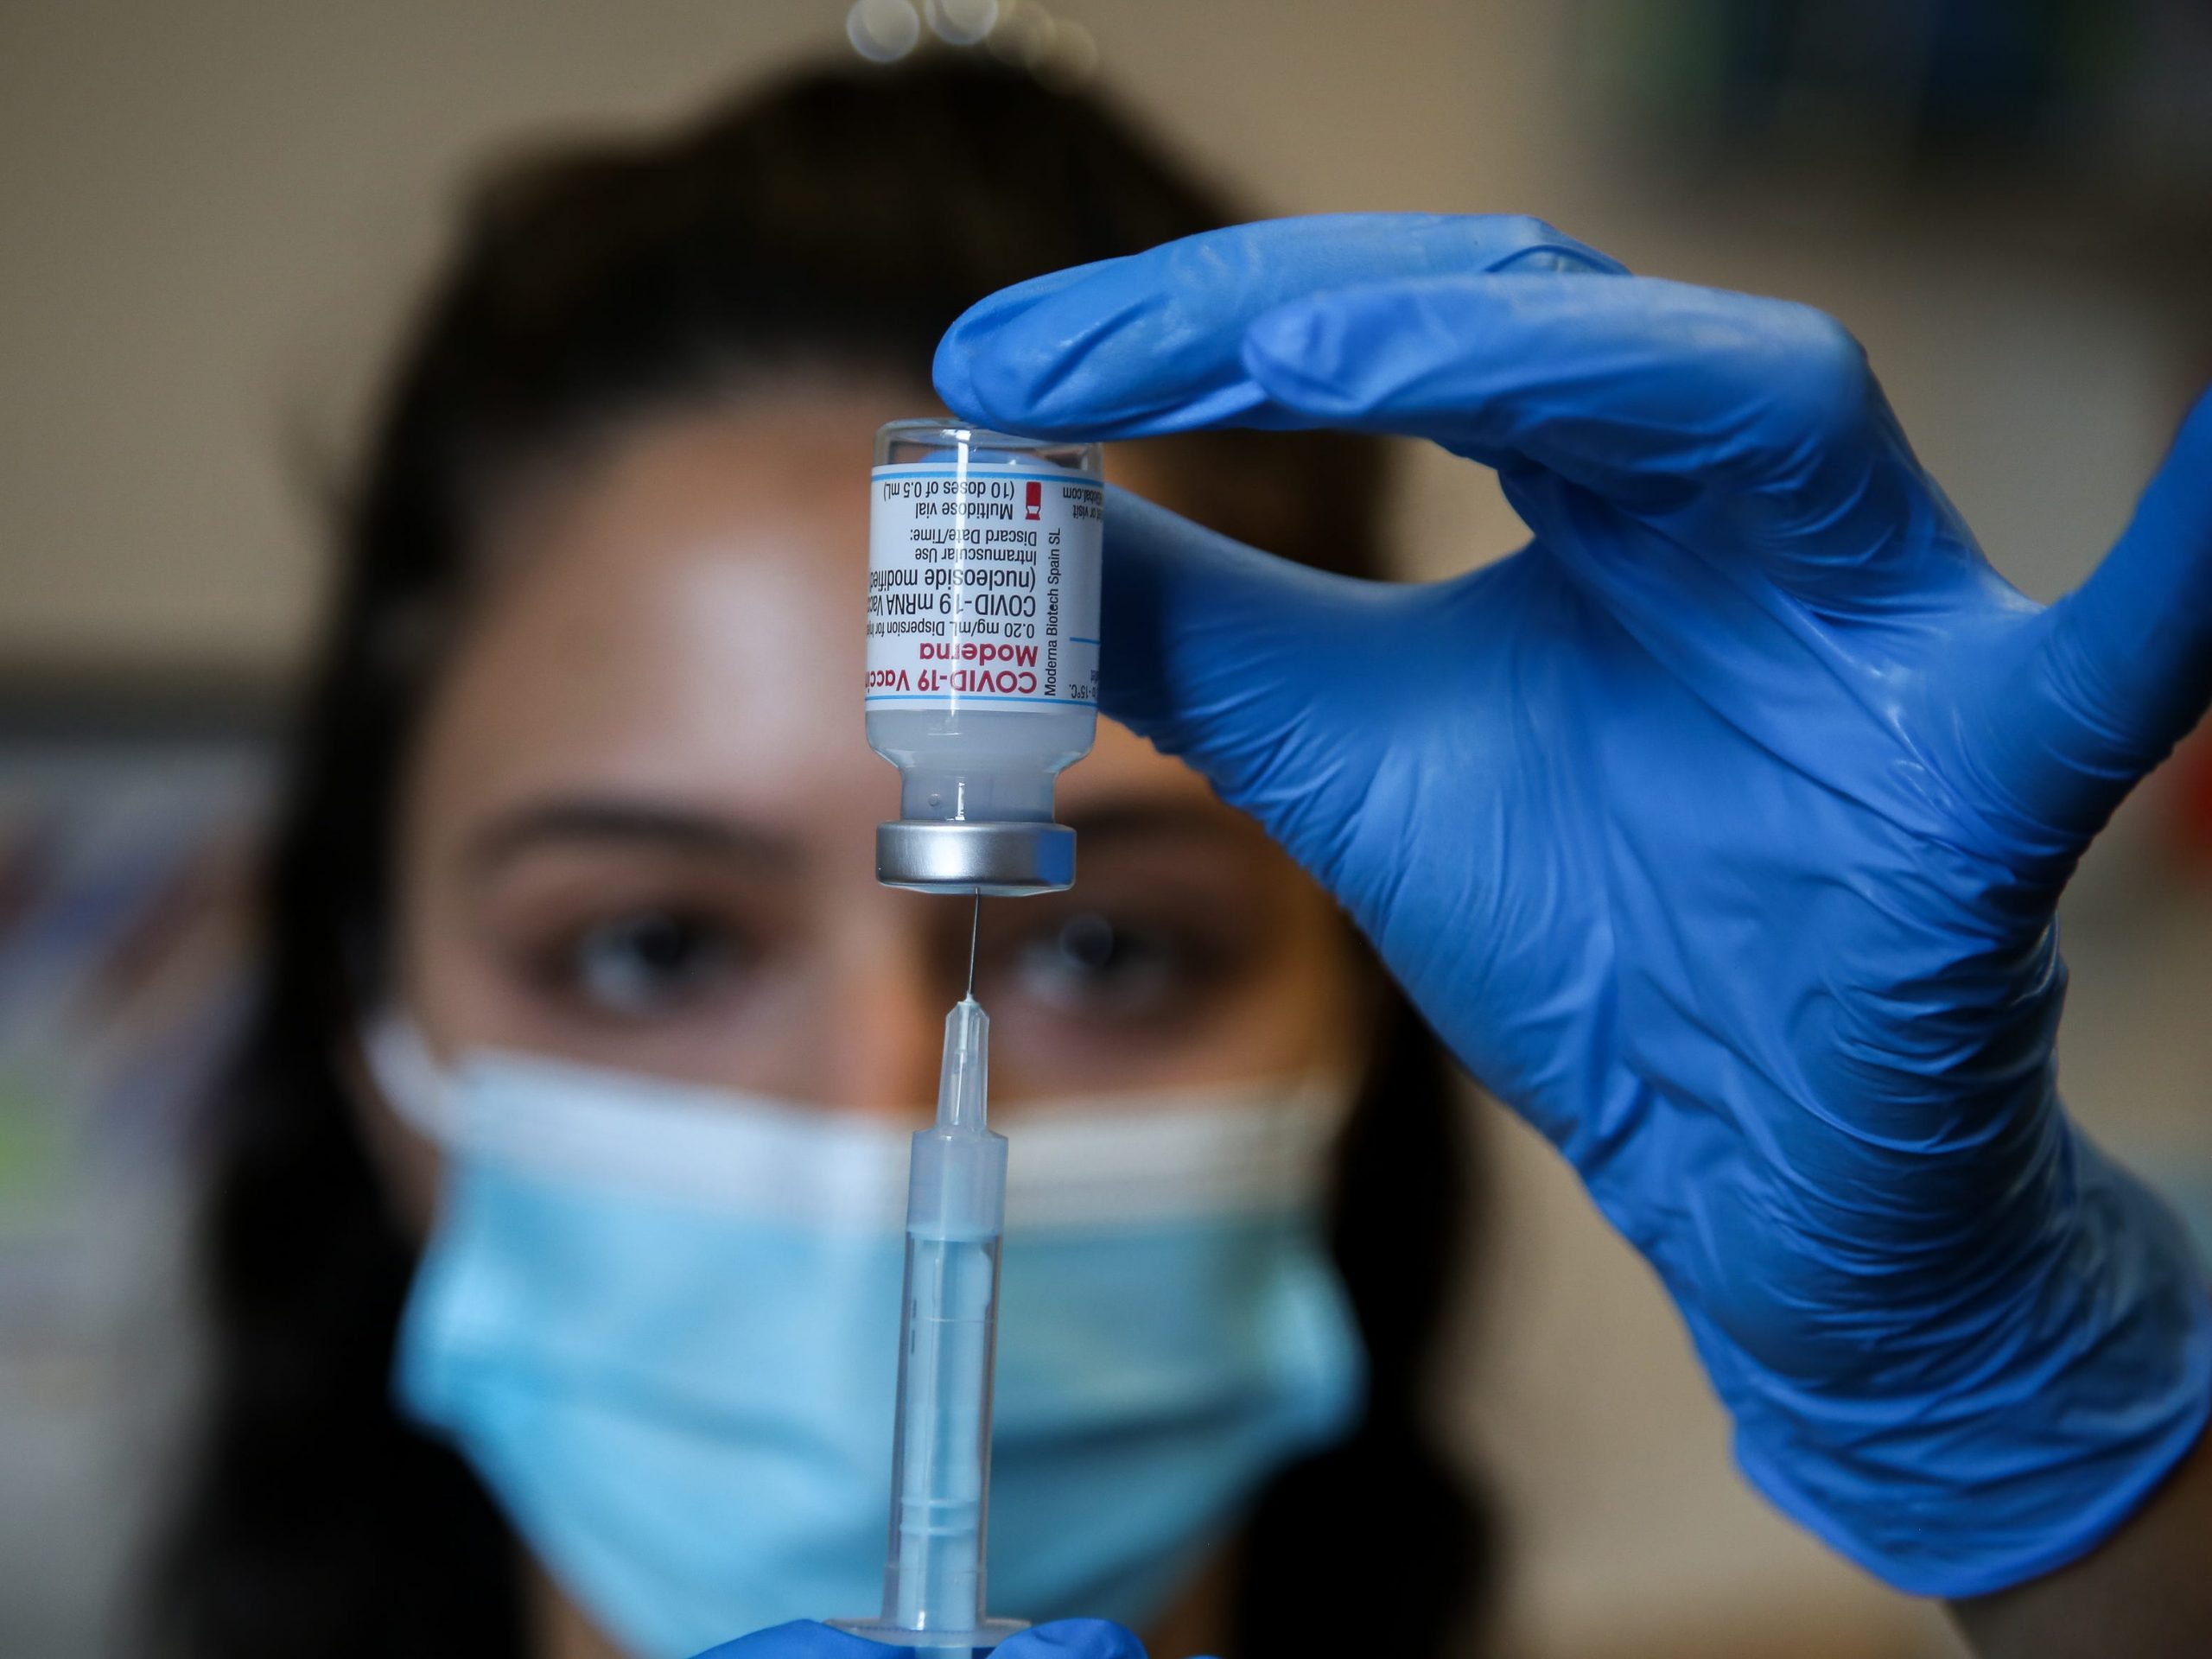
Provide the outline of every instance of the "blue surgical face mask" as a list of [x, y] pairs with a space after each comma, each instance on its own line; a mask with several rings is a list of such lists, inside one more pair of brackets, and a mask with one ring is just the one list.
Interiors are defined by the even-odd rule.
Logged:
[[[395, 1386], [407, 1412], [461, 1449], [546, 1568], [637, 1659], [676, 1659], [789, 1618], [868, 1615], [878, 1610], [887, 1527], [908, 1134], [873, 1118], [511, 1054], [476, 1053], [442, 1073], [408, 1027], [386, 1021], [369, 1046], [386, 1097], [448, 1150], [440, 1214], [404, 1315]], [[1359, 1411], [1363, 1365], [1349, 1305], [1324, 1243], [1319, 1208], [1344, 1090], [1284, 1086], [1037, 1109], [1011, 1121], [988, 1569], [992, 1611], [1034, 1620], [1082, 1613], [1141, 1624], [1157, 1613], [1276, 1471], [1348, 1433]]]

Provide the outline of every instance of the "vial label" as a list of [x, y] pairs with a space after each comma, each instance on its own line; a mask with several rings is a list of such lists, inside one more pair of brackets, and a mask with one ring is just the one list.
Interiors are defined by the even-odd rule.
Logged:
[[873, 472], [867, 636], [867, 705], [872, 709], [942, 709], [955, 702], [1040, 713], [1096, 702], [1103, 489], [1096, 481], [1058, 472], [924, 464], [881, 466]]

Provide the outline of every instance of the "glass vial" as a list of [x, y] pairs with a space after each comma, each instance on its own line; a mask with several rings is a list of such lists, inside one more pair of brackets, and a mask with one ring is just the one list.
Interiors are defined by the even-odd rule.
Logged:
[[900, 771], [900, 817], [878, 826], [877, 877], [887, 885], [949, 893], [1016, 894], [1065, 889], [1074, 879], [1074, 831], [1053, 821], [1053, 779], [1095, 741], [1103, 495], [1099, 445], [1024, 438], [931, 418], [893, 422], [877, 432], [872, 483], [865, 709], [868, 743]]

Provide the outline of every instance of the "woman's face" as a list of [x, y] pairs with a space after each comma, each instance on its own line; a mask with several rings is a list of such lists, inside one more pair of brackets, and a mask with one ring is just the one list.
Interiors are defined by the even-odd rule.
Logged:
[[[897, 775], [863, 741], [861, 702], [868, 438], [878, 423], [908, 410], [855, 391], [731, 405], [643, 425], [514, 503], [491, 529], [487, 584], [428, 715], [404, 784], [398, 958], [404, 1000], [441, 1057], [489, 1046], [912, 1119], [933, 1099], [944, 1013], [962, 991], [970, 905], [880, 887], [874, 880], [874, 827], [897, 810]], [[1366, 998], [1342, 921], [1318, 889], [1192, 772], [1103, 721], [1095, 752], [1062, 777], [1058, 815], [1079, 833], [1079, 881], [1071, 893], [983, 904], [975, 992], [992, 1017], [994, 1104], [1251, 1079], [1353, 1058]], [[1122, 478], [1173, 501], [1172, 481], [1137, 459]], [[411, 1209], [426, 1200], [429, 1171], [419, 1148], [405, 1161]]]

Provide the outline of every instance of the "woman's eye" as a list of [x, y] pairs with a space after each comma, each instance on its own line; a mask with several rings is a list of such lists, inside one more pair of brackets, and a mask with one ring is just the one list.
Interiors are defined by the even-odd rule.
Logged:
[[652, 910], [612, 918], [584, 930], [573, 942], [568, 976], [579, 994], [612, 1012], [633, 1017], [660, 1014], [696, 999], [741, 964], [739, 947], [727, 931], [703, 918], [673, 911]]
[[1025, 994], [1040, 1002], [1070, 1010], [1129, 1011], [1156, 1001], [1189, 973], [1188, 954], [1162, 931], [1117, 923], [1095, 912], [1071, 916], [1054, 928], [1022, 941], [1014, 965]]

